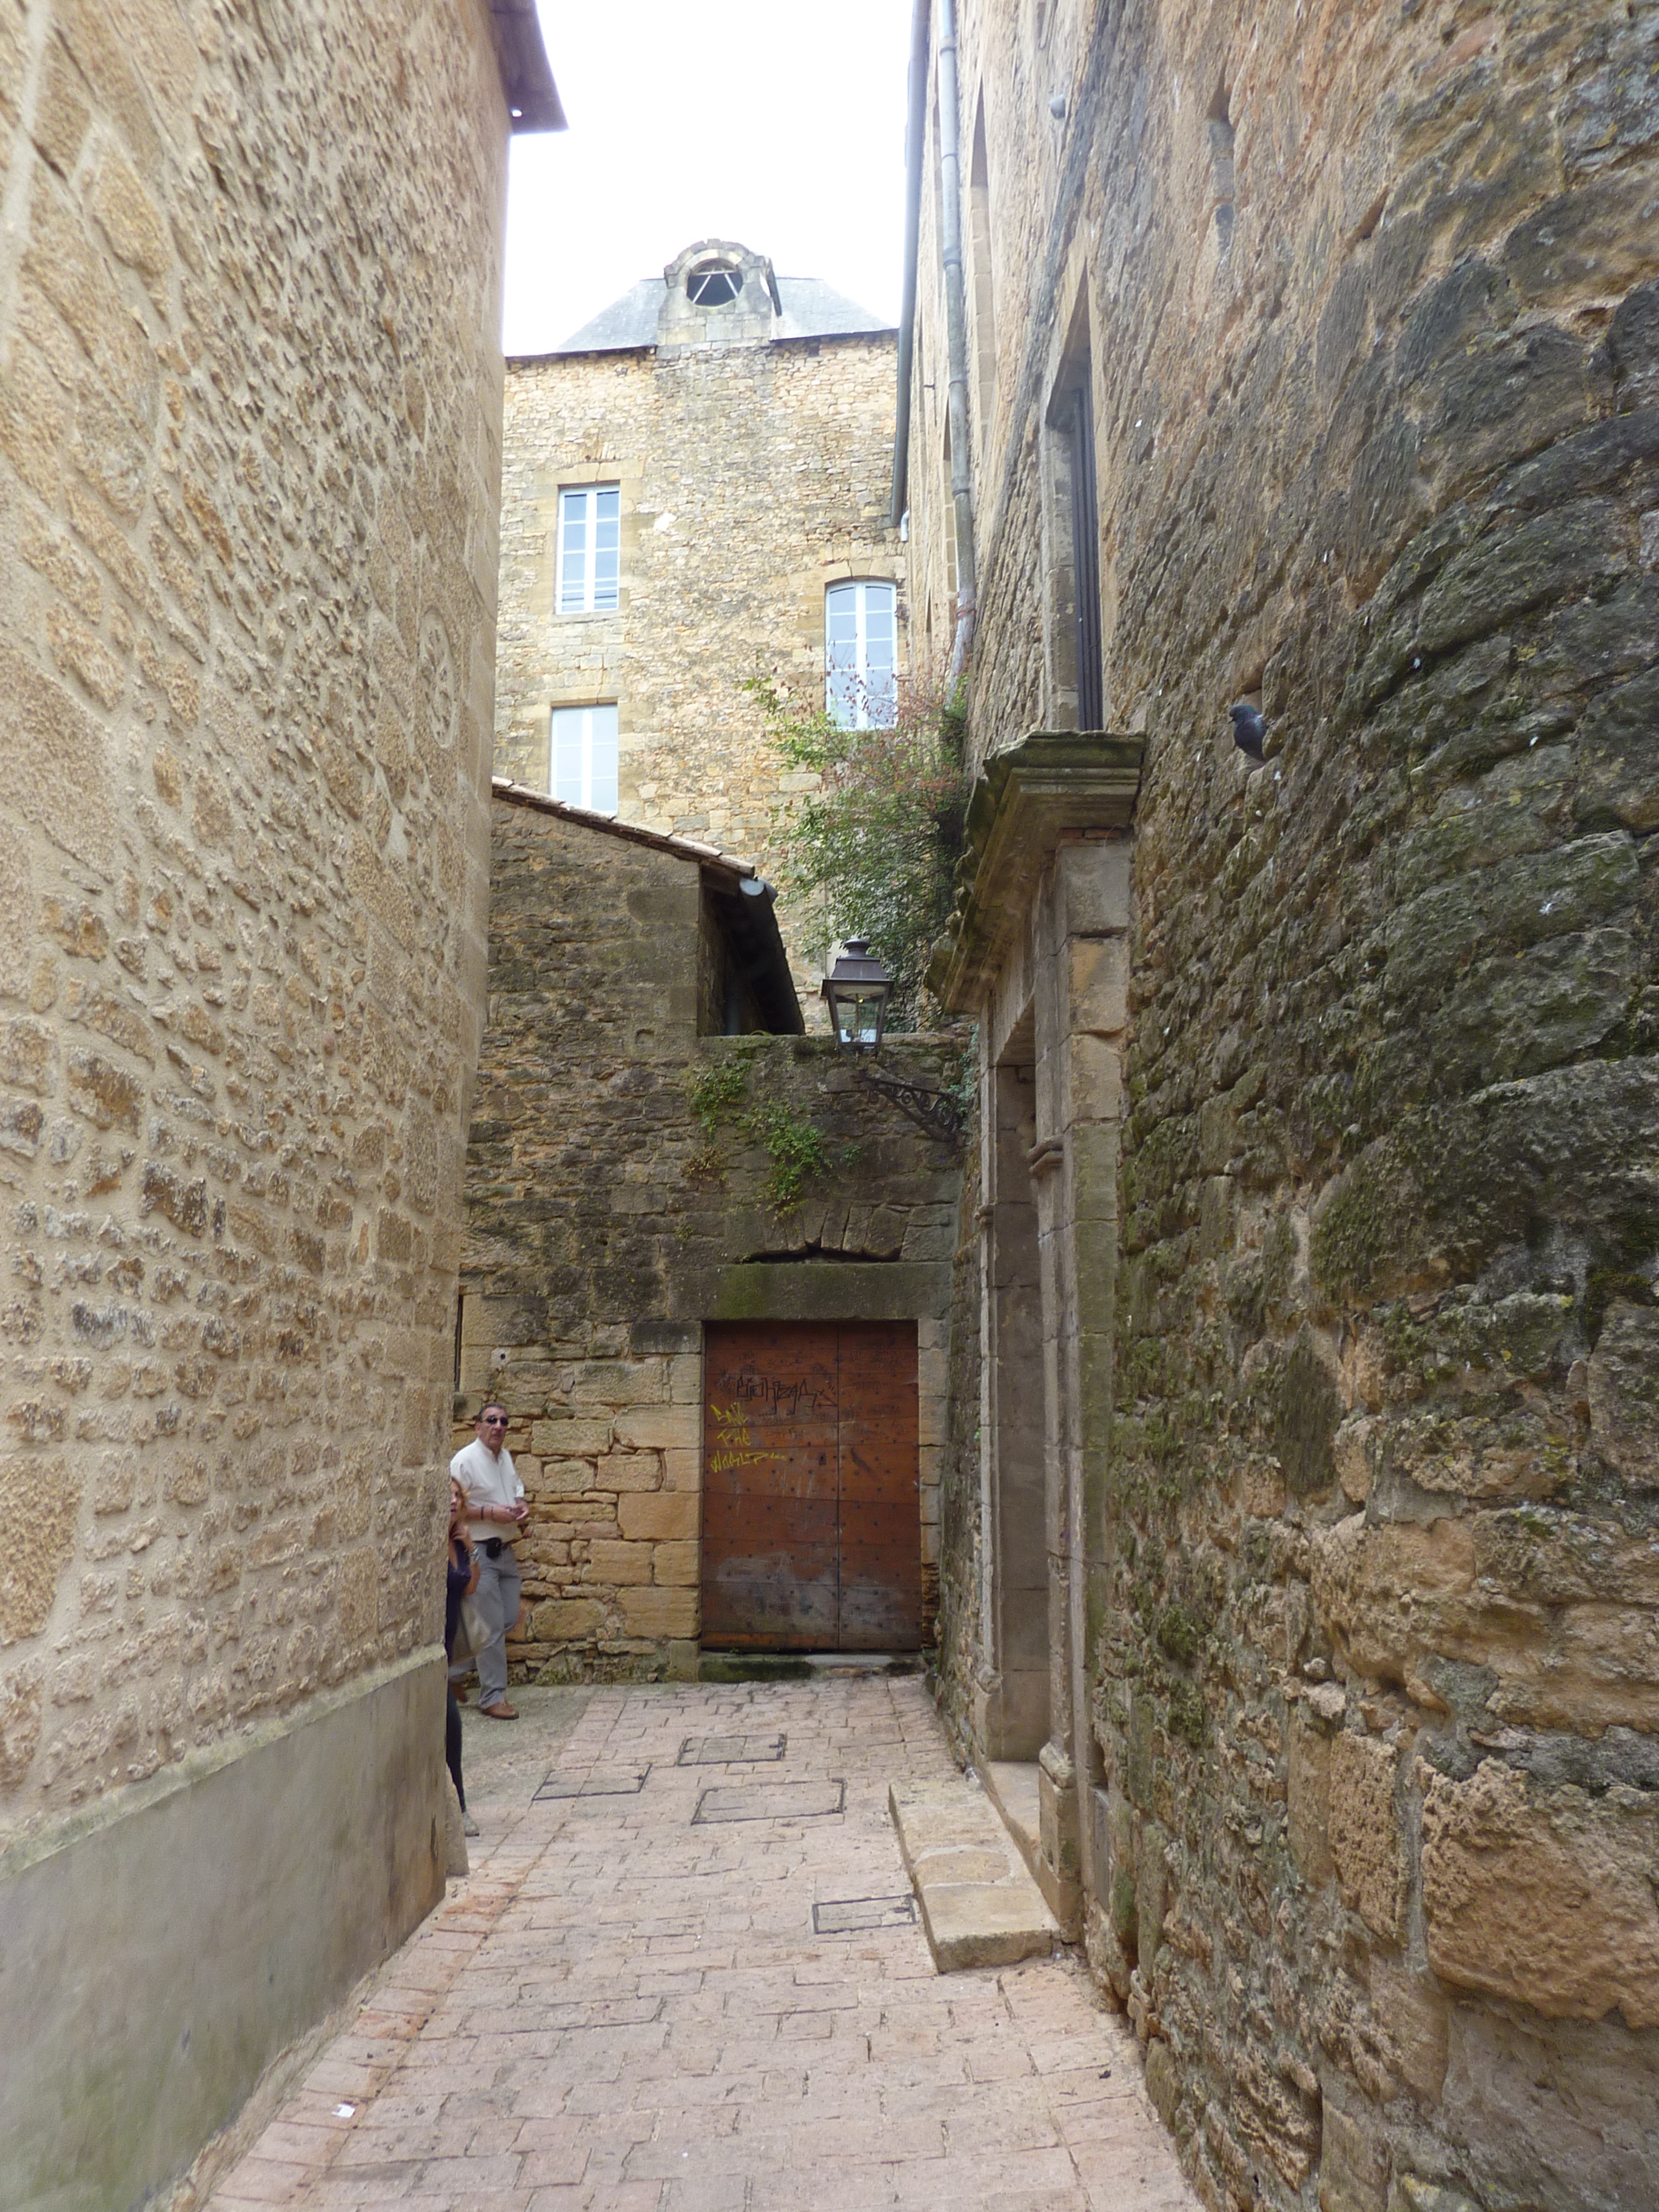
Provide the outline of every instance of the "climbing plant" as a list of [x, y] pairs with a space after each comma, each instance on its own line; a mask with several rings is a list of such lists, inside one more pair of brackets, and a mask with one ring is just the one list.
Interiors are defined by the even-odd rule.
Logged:
[[[830, 1147], [822, 1131], [777, 1098], [746, 1104], [749, 1069], [746, 1060], [735, 1058], [703, 1067], [693, 1079], [687, 1092], [692, 1113], [712, 1139], [721, 1126], [731, 1126], [739, 1136], [763, 1147], [770, 1164], [762, 1193], [775, 1214], [783, 1217], [799, 1209], [808, 1179], [825, 1172], [831, 1164]], [[696, 1154], [687, 1173], [695, 1182], [716, 1180], [716, 1150], [712, 1144]]]
[[818, 898], [829, 943], [855, 936], [867, 939], [896, 978], [888, 1022], [895, 1029], [922, 1027], [934, 1014], [923, 981], [928, 955], [951, 912], [956, 866], [962, 851], [969, 782], [963, 763], [964, 686], [925, 672], [900, 680], [896, 722], [889, 730], [849, 731], [768, 676], [755, 676], [743, 684], [761, 707], [769, 736], [789, 769], [817, 776], [817, 788], [781, 805], [774, 819], [789, 890]]

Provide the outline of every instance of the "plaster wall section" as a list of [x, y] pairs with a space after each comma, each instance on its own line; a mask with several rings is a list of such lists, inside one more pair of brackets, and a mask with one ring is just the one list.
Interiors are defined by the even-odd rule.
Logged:
[[[495, 771], [542, 792], [550, 788], [550, 714], [556, 705], [617, 702], [621, 819], [708, 842], [752, 861], [784, 890], [778, 916], [809, 1019], [817, 1024], [823, 927], [788, 888], [777, 822], [817, 778], [787, 767], [766, 737], [761, 708], [743, 684], [764, 676], [808, 713], [824, 705], [824, 591], [839, 580], [868, 577], [897, 585], [900, 652], [906, 652], [902, 547], [889, 524], [896, 339], [884, 333], [682, 345], [513, 361], [507, 375]], [[620, 487], [620, 603], [615, 612], [573, 616], [556, 612], [556, 536], [560, 489], [602, 481]]]
[[[984, 98], [997, 400], [975, 452], [981, 607], [969, 739], [975, 763], [1067, 717], [1053, 398], [1083, 347], [1092, 368], [1107, 725], [1146, 738], [1131, 880], [1109, 1419], [1078, 1392], [1080, 1449], [1105, 1448], [1081, 1532], [1101, 1561], [1084, 1641], [1099, 1820], [1084, 1863], [1090, 1954], [1146, 2040], [1148, 2081], [1207, 2201], [1403, 2211], [1623, 2206], [1651, 2189], [1638, 2145], [1659, 2125], [1659, 1954], [1650, 1881], [1659, 1820], [1653, 1543], [1656, 1370], [1655, 665], [1659, 651], [1659, 137], [1650, 13], [1595, 7], [1243, 15], [1228, 7], [987, 7], [963, 6], [964, 141]], [[943, 325], [928, 168], [911, 471], [913, 601], [920, 634], [944, 589]], [[1269, 764], [1255, 773], [1233, 747], [1225, 708], [1243, 696], [1267, 713]]]
[[[508, 1441], [533, 1511], [524, 1545], [526, 1620], [508, 1651], [515, 1668], [552, 1670], [551, 1679], [649, 1679], [695, 1666], [698, 1620], [702, 1442], [702, 1323], [713, 1320], [916, 1320], [921, 1495], [918, 1532], [927, 1626], [935, 1617], [958, 1164], [951, 1152], [860, 1090], [830, 1038], [697, 1034], [700, 872], [696, 861], [501, 799], [495, 805], [488, 1018], [469, 1152], [456, 1449], [487, 1394], [503, 1397], [514, 1421]], [[767, 1195], [773, 1160], [744, 1120], [757, 1105], [780, 1109], [823, 1140], [824, 1164], [781, 1215]], [[924, 1083], [954, 1082], [966, 1040], [948, 1035], [898, 1039], [887, 1056]], [[698, 1116], [712, 1084], [728, 1103]]]

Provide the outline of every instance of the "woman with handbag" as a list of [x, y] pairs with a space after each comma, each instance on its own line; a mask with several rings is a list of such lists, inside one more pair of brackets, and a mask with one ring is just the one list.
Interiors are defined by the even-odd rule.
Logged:
[[[463, 1601], [476, 1589], [479, 1571], [477, 1557], [466, 1538], [467, 1497], [461, 1485], [452, 1476], [447, 1562], [445, 1649], [453, 1668], [457, 1630]], [[464, 1832], [469, 1837], [479, 1834], [477, 1825], [467, 1812], [461, 1765], [462, 1728], [459, 1708], [452, 1679], [447, 1686], [446, 1759], [462, 1811]]]

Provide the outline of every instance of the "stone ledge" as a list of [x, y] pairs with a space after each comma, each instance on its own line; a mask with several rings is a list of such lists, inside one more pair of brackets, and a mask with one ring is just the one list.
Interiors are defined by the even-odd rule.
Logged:
[[944, 1783], [890, 1784], [889, 1806], [907, 1870], [918, 1896], [925, 1929], [938, 1972], [1012, 1965], [1029, 1957], [1049, 1955], [1060, 1940], [1060, 1929], [1003, 1825], [983, 1793], [959, 1778]]

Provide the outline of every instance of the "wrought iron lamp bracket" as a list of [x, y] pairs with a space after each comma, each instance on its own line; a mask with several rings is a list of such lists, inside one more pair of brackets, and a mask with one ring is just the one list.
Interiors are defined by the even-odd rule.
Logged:
[[854, 1072], [860, 1085], [881, 1096], [930, 1136], [959, 1152], [963, 1143], [965, 1115], [960, 1101], [953, 1095], [911, 1080], [890, 1075], [861, 1059]]

